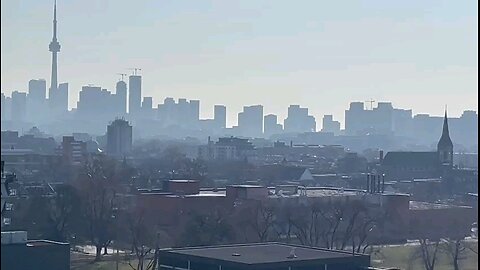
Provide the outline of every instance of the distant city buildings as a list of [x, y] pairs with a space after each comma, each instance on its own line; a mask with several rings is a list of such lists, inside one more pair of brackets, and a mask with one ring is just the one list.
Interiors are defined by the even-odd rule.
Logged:
[[278, 123], [277, 115], [271, 114], [264, 116], [264, 134], [267, 138], [273, 135], [277, 134], [281, 134], [283, 131], [283, 127], [282, 125]]
[[240, 138], [234, 137], [223, 137], [218, 139], [216, 143], [212, 142], [209, 137], [207, 145], [200, 146], [199, 149], [198, 158], [205, 160], [210, 160], [227, 161], [248, 159], [248, 157], [252, 155], [255, 148], [251, 142], [247, 139]]
[[121, 113], [118, 106], [115, 106], [118, 104], [116, 95], [107, 90], [97, 86], [83, 86], [79, 94], [79, 100], [77, 103], [77, 108], [76, 113], [80, 119], [110, 119], [115, 117]]
[[63, 136], [63, 140], [61, 146], [61, 152], [63, 157], [63, 161], [67, 164], [72, 165], [81, 165], [85, 161], [87, 154], [87, 148], [85, 142], [75, 140], [74, 136]]
[[214, 116], [215, 128], [220, 130], [226, 128], [226, 106], [222, 105], [215, 105], [214, 108]]
[[335, 135], [339, 135], [341, 130], [339, 121], [334, 121], [333, 119], [333, 115], [324, 115], [322, 125], [322, 132], [327, 132], [332, 133]]
[[142, 77], [136, 74], [134, 75], [129, 76], [129, 106], [128, 111], [130, 115], [134, 117], [139, 115], [137, 114], [139, 114], [141, 110], [142, 88]]
[[[49, 47], [52, 58], [50, 83], [43, 79], [33, 79], [28, 82], [28, 91], [13, 91], [10, 96], [1, 95], [1, 117], [3, 130], [28, 130], [34, 126], [41, 127], [44, 131], [58, 136], [75, 132], [86, 132], [98, 135], [102, 134], [109, 121], [116, 118], [125, 118], [137, 128], [136, 137], [166, 136], [177, 138], [192, 137], [203, 140], [209, 136], [236, 136], [250, 138], [292, 141], [307, 144], [341, 144], [348, 148], [358, 151], [370, 148], [410, 148], [433, 149], [438, 138], [434, 135], [441, 131], [443, 117], [424, 114], [414, 115], [411, 109], [394, 108], [391, 102], [383, 102], [367, 101], [371, 104], [367, 109], [364, 102], [352, 102], [345, 112], [345, 128], [341, 130], [341, 123], [334, 119], [333, 115], [325, 115], [322, 120], [322, 126], [317, 133], [317, 123], [315, 117], [309, 114], [309, 109], [296, 105], [289, 105], [286, 119], [280, 119], [274, 114], [264, 115], [263, 105], [244, 106], [242, 112], [238, 113], [237, 126], [227, 127], [227, 108], [223, 105], [215, 105], [213, 119], [200, 119], [200, 100], [194, 100], [166, 98], [162, 104], [154, 104], [153, 97], [142, 96], [142, 76], [138, 74], [139, 68], [133, 68], [133, 74], [128, 77], [128, 88], [123, 73], [121, 79], [116, 84], [114, 93], [102, 87], [89, 85], [82, 87], [75, 107], [69, 110], [69, 83], [58, 83], [58, 55], [61, 47], [57, 37], [57, 20], [55, 7], [53, 22], [53, 35]], [[466, 111], [458, 118], [450, 118], [451, 138], [459, 152], [478, 152], [478, 115], [476, 111]], [[49, 86], [47, 97], [47, 82]]]
[[132, 149], [132, 126], [126, 120], [122, 119], [117, 119], [111, 123], [107, 128], [107, 154], [114, 157], [119, 158], [123, 158], [131, 153]]
[[308, 108], [303, 108], [298, 105], [290, 105], [288, 109], [288, 115], [284, 122], [284, 131], [288, 133], [294, 133], [315, 132], [316, 130], [316, 122], [314, 117], [308, 114]]
[[116, 93], [115, 91], [116, 99], [116, 106], [118, 107], [118, 111], [122, 117], [123, 116], [126, 115], [127, 111], [127, 84], [122, 80], [121, 80], [116, 83]]
[[159, 104], [157, 107], [157, 118], [160, 123], [164, 127], [178, 127], [189, 130], [197, 129], [199, 124], [199, 100], [189, 100], [182, 98], [178, 100], [178, 104], [173, 98], [166, 98], [163, 104]]
[[238, 126], [234, 127], [235, 133], [241, 136], [254, 137], [263, 137], [263, 105], [255, 105], [253, 106], [244, 106], [242, 112], [238, 113]]
[[27, 96], [26, 93], [22, 92], [14, 91], [12, 94], [11, 116], [13, 122], [14, 121], [25, 121], [26, 119], [27, 100]]

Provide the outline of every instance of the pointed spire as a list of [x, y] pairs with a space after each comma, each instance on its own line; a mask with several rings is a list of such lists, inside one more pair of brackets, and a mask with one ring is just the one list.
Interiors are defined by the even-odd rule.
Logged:
[[449, 135], [448, 123], [447, 110], [447, 105], [445, 105], [445, 111], [444, 120], [443, 129], [442, 136], [444, 136], [444, 134]]
[[438, 149], [451, 148], [453, 147], [453, 144], [449, 135], [448, 118], [447, 114], [447, 110], [445, 107], [445, 112], [443, 126], [442, 134], [437, 146]]
[[53, 40], [56, 40], [57, 38], [57, 21], [56, 16], [57, 18], [56, 13], [56, 0], [54, 0], [54, 11], [53, 28]]

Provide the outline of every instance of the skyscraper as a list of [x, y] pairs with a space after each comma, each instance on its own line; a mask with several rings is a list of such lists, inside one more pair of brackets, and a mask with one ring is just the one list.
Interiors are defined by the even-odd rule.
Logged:
[[255, 105], [253, 106], [243, 106], [243, 112], [238, 113], [238, 127], [240, 135], [252, 137], [261, 137], [263, 134], [263, 105]]
[[266, 137], [270, 137], [272, 135], [277, 134], [281, 134], [283, 130], [283, 128], [281, 124], [278, 124], [278, 119], [277, 115], [271, 114], [269, 114], [264, 117], [264, 133]]
[[117, 119], [111, 123], [107, 128], [107, 154], [114, 157], [119, 158], [123, 158], [131, 152], [132, 148], [132, 127], [126, 120], [122, 119]]
[[59, 113], [63, 113], [68, 111], [68, 83], [60, 83], [57, 90], [57, 102], [56, 106], [57, 110]]
[[118, 81], [116, 85], [116, 91], [115, 96], [116, 94], [118, 110], [120, 115], [125, 115], [127, 111], [127, 87], [126, 83], [122, 80], [120, 81]]
[[52, 61], [51, 80], [51, 84], [49, 92], [49, 98], [52, 103], [55, 104], [57, 99], [57, 97], [56, 99], [58, 87], [57, 68], [57, 53], [61, 51], [60, 50], [61, 47], [57, 39], [57, 30], [56, 7], [56, 2], [55, 0], [54, 8], [53, 31], [53, 35], [52, 40], [49, 45], [49, 50], [52, 54]]
[[0, 107], [1, 111], [0, 116], [2, 121], [6, 120], [6, 97], [3, 92], [2, 94], [1, 92], [1, 105]]
[[138, 114], [141, 110], [141, 95], [142, 97], [141, 91], [142, 77], [138, 75], [132, 75], [130, 76], [129, 77], [129, 106], [128, 110], [129, 114], [134, 116]]
[[27, 100], [27, 118], [32, 121], [35, 122], [41, 121], [46, 111], [46, 81], [42, 79], [36, 80], [30, 80], [29, 82]]
[[338, 121], [334, 121], [333, 119], [333, 115], [324, 115], [322, 123], [322, 132], [329, 132], [335, 134], [333, 135], [338, 135], [340, 132], [340, 122]]
[[226, 106], [222, 105], [215, 105], [214, 108], [214, 116], [215, 128], [218, 129], [222, 129], [226, 128]]
[[288, 109], [288, 115], [284, 122], [284, 128], [285, 132], [293, 133], [314, 132], [316, 131], [316, 122], [314, 117], [308, 114], [308, 108], [302, 108], [298, 105], [290, 105]]
[[33, 79], [29, 81], [29, 88], [28, 95], [30, 99], [38, 101], [47, 99], [46, 98], [46, 81], [43, 79], [39, 79], [37, 80]]
[[153, 98], [151, 97], [144, 97], [142, 103], [142, 117], [144, 117], [146, 119], [152, 119], [153, 115]]
[[12, 93], [12, 98], [11, 115], [11, 119], [14, 121], [23, 121], [25, 120], [26, 112], [26, 108], [27, 96], [25, 92], [21, 92], [15, 91], [13, 92]]

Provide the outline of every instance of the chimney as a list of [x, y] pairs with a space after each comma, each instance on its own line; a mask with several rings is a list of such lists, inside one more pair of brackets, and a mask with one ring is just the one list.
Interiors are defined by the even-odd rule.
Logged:
[[379, 152], [379, 160], [380, 164], [383, 163], [384, 156], [384, 152], [385, 151], [381, 150]]
[[385, 189], [385, 174], [382, 174], [382, 193], [384, 193]]
[[370, 193], [370, 174], [367, 174], [367, 185], [366, 189], [367, 193]]
[[378, 177], [377, 182], [377, 193], [382, 193], [381, 184], [381, 179], [380, 175], [376, 176]]
[[290, 147], [293, 147], [293, 140], [291, 140], [290, 143]]
[[371, 189], [371, 193], [375, 193], [375, 176], [373, 173], [371, 176], [371, 184], [370, 182]]

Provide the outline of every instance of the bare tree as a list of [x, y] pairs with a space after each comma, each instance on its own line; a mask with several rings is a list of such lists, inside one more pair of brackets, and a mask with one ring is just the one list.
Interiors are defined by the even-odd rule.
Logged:
[[233, 240], [233, 230], [228, 221], [229, 216], [225, 210], [221, 208], [217, 208], [206, 212], [193, 212], [189, 213], [190, 217], [186, 224], [182, 237], [182, 244], [189, 246], [206, 245], [211, 245], [227, 243]]
[[438, 240], [433, 240], [422, 238], [420, 239], [419, 239], [421, 256], [425, 269], [426, 270], [434, 270], [437, 260], [438, 250], [439, 252], [440, 241]]
[[466, 245], [464, 244], [464, 240], [460, 238], [454, 239], [446, 238], [448, 239], [442, 239], [443, 241], [441, 247], [444, 252], [450, 257], [454, 270], [460, 270], [459, 263], [460, 260], [465, 259], [465, 258], [464, 254], [467, 249]]
[[271, 205], [267, 204], [261, 201], [255, 205], [252, 213], [253, 215], [250, 221], [250, 225], [253, 229], [257, 235], [260, 242], [265, 242], [269, 240], [272, 236], [273, 228], [275, 220], [275, 208]]
[[156, 268], [158, 262], [159, 240], [159, 233], [155, 231], [157, 227], [146, 219], [143, 211], [136, 209], [131, 209], [133, 210], [126, 214], [126, 222], [128, 225], [128, 230], [132, 246], [133, 252], [136, 258], [136, 266], [134, 266], [130, 260], [128, 262], [130, 267], [135, 270], [152, 270]]
[[327, 232], [330, 224], [327, 223], [326, 224], [321, 212], [323, 210], [320, 205], [316, 203], [311, 203], [307, 211], [303, 212], [298, 212], [297, 215], [293, 214], [294, 215], [288, 217], [288, 221], [293, 229], [299, 240], [303, 245], [314, 246], [319, 246], [325, 238]]
[[51, 239], [58, 241], [66, 241], [68, 236], [67, 235], [67, 230], [72, 227], [73, 223], [77, 224], [80, 222], [78, 214], [80, 210], [80, 199], [76, 191], [72, 186], [68, 185], [64, 185], [56, 188], [54, 197], [49, 200], [47, 208], [48, 208], [48, 224], [50, 224], [51, 232]]
[[102, 255], [101, 253], [102, 249], [108, 247], [112, 240], [115, 232], [114, 223], [116, 211], [117, 193], [117, 187], [116, 182], [118, 175], [116, 176], [115, 163], [102, 156], [93, 158], [85, 163], [84, 172], [80, 177], [78, 183], [83, 202], [83, 211], [87, 224], [87, 235], [91, 242], [96, 248], [96, 261], [100, 260]]

